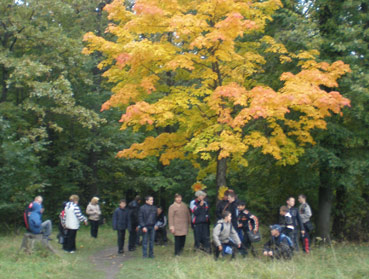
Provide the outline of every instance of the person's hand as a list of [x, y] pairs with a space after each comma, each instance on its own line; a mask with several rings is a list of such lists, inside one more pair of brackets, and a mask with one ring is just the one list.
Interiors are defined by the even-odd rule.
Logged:
[[139, 227], [137, 226], [135, 230], [136, 230], [137, 233], [139, 231]]
[[244, 226], [242, 224], [238, 224], [238, 228], [240, 228]]
[[269, 256], [273, 256], [273, 252], [271, 251], [269, 251], [268, 254]]
[[264, 251], [263, 254], [264, 256], [268, 256], [268, 252], [266, 251]]
[[143, 233], [146, 233], [147, 232], [147, 228], [145, 227], [143, 228], [142, 229]]
[[45, 209], [43, 208], [42, 207], [40, 211], [41, 213], [42, 215]]
[[257, 234], [257, 231], [255, 230], [252, 232], [255, 234]]
[[175, 231], [174, 227], [172, 227], [171, 226], [170, 231], [173, 235], [175, 232]]
[[86, 220], [85, 219], [84, 223], [87, 227], [88, 224], [88, 221]]
[[200, 206], [203, 206], [204, 204], [204, 200], [201, 200], [200, 202]]
[[241, 248], [241, 244], [242, 243], [238, 244], [238, 248]]
[[154, 229], [155, 231], [158, 230], [158, 226], [154, 226]]
[[219, 245], [218, 248], [219, 251], [222, 251], [223, 247], [222, 249], [222, 245]]

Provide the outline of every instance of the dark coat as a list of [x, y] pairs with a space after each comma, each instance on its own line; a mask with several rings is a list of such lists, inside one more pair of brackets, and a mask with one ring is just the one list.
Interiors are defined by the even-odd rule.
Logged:
[[216, 216], [217, 220], [219, 220], [223, 219], [223, 216], [222, 216], [224, 209], [228, 204], [228, 200], [222, 200], [217, 204], [216, 209]]
[[138, 218], [138, 214], [140, 206], [138, 202], [135, 199], [128, 204], [128, 207], [130, 211], [131, 223], [133, 228], [137, 227], [139, 224]]
[[144, 204], [144, 205], [140, 207], [138, 217], [139, 222], [139, 226], [142, 228], [146, 227], [155, 226], [157, 217], [157, 207], [153, 205]]
[[126, 208], [122, 209], [119, 207], [114, 211], [113, 216], [113, 229], [116, 230], [123, 230], [127, 229], [129, 230], [131, 229], [131, 225], [130, 210]]
[[298, 209], [294, 207], [293, 207], [289, 209], [289, 211], [292, 217], [292, 221], [295, 229], [296, 231], [299, 227], [301, 229], [299, 230], [304, 230], [304, 226], [299, 213]]

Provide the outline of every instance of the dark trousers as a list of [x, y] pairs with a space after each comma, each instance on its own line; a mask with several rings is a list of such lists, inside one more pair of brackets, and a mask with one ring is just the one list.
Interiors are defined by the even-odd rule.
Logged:
[[164, 228], [157, 228], [159, 229], [155, 231], [155, 241], [156, 243], [160, 241], [164, 242], [162, 243], [167, 243], [167, 234], [166, 227], [162, 227]]
[[186, 239], [186, 235], [182, 236], [177, 236], [173, 237], [175, 238], [175, 255], [180, 255], [182, 252], [184, 248]]
[[307, 253], [311, 252], [310, 251], [310, 238], [311, 230], [309, 228], [313, 227], [312, 226], [310, 221], [304, 223], [305, 233], [302, 237], [301, 239], [302, 243], [303, 251]]
[[205, 223], [201, 223], [203, 224], [196, 224], [193, 226], [195, 239], [195, 248], [200, 248], [200, 244], [201, 246], [202, 244], [203, 248], [208, 249], [210, 248], [209, 237], [209, 225]]
[[69, 229], [67, 229], [67, 231], [65, 239], [63, 244], [63, 248], [64, 250], [69, 252], [71, 251], [75, 251], [76, 249], [76, 238], [77, 230]]
[[118, 247], [118, 251], [119, 253], [123, 253], [124, 249], [125, 236], [126, 230], [117, 230], [117, 234], [118, 238], [117, 239]]
[[90, 233], [92, 237], [97, 238], [98, 233], [99, 221], [89, 220], [90, 224], [91, 224], [91, 228]]
[[155, 230], [153, 226], [149, 226], [151, 227], [145, 227], [147, 228], [147, 232], [146, 233], [142, 232], [143, 239], [142, 240], [142, 245], [143, 257], [147, 257], [147, 249], [149, 245], [149, 257], [153, 257], [154, 256], [154, 252], [153, 250], [154, 246], [155, 234]]
[[297, 230], [293, 230], [293, 232], [291, 234], [291, 239], [293, 243], [294, 249], [295, 251], [299, 251], [299, 243], [298, 245], [299, 239], [299, 231]]
[[133, 227], [129, 232], [129, 243], [128, 247], [130, 251], [134, 250], [136, 246], [137, 238], [137, 233], [135, 227]]

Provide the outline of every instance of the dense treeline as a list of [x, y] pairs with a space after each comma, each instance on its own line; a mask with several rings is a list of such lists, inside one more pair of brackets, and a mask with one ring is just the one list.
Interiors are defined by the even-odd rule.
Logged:
[[[22, 1], [7, 0], [1, 2], [0, 42], [0, 193], [0, 224], [12, 227], [19, 227], [22, 221], [21, 216], [25, 206], [37, 193], [43, 195], [47, 215], [52, 218], [56, 217], [63, 201], [72, 193], [80, 194], [82, 207], [94, 195], [101, 196], [103, 213], [109, 215], [119, 199], [123, 197], [130, 199], [136, 194], [153, 194], [158, 202], [165, 206], [169, 205], [175, 192], [182, 192], [185, 201], [189, 201], [193, 193], [190, 186], [196, 181], [197, 171], [189, 162], [176, 160], [168, 166], [162, 166], [156, 157], [139, 160], [116, 159], [116, 153], [134, 142], [143, 140], [148, 132], [140, 131], [134, 133], [130, 130], [120, 131], [118, 121], [122, 112], [117, 109], [100, 112], [101, 104], [110, 97], [110, 85], [105, 82], [97, 65], [101, 60], [98, 54], [86, 56], [81, 53], [83, 47], [82, 36], [90, 31], [103, 36], [108, 23], [102, 0]], [[302, 49], [317, 49], [320, 53], [319, 60], [330, 62], [341, 60], [350, 65], [352, 73], [341, 79], [339, 91], [351, 101], [351, 107], [344, 110], [343, 117], [328, 118], [328, 130], [315, 132], [316, 145], [307, 147], [297, 164], [290, 166], [279, 165], [271, 156], [262, 155], [256, 151], [248, 154], [249, 167], [229, 168], [227, 184], [237, 192], [266, 225], [275, 221], [278, 207], [285, 202], [287, 196], [305, 193], [312, 208], [319, 235], [327, 237], [330, 230], [336, 239], [368, 240], [369, 216], [367, 208], [369, 204], [369, 154], [368, 150], [369, 128], [369, 64], [368, 60], [369, 30], [369, 15], [366, 1], [343, 1], [331, 0], [299, 1], [285, 0], [283, 8], [275, 13], [273, 22], [268, 25], [266, 33], [285, 45], [291, 51]], [[293, 70], [292, 66], [276, 64], [264, 69], [260, 79], [277, 88], [279, 84], [278, 77], [282, 72]], [[215, 174], [210, 174], [201, 181], [208, 186], [208, 192], [213, 205], [216, 199]], [[269, 60], [278, 59], [271, 54]], [[133, 1], [127, 1], [127, 6], [131, 6]], [[153, 136], [157, 131], [149, 131]]]

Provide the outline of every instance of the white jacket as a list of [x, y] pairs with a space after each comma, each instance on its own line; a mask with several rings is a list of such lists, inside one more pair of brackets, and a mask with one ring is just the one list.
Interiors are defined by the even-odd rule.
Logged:
[[74, 202], [68, 202], [65, 208], [65, 224], [67, 229], [69, 229], [78, 230], [80, 226], [80, 222], [83, 222], [87, 220], [85, 216], [83, 216], [80, 209], [78, 205], [73, 203]]

